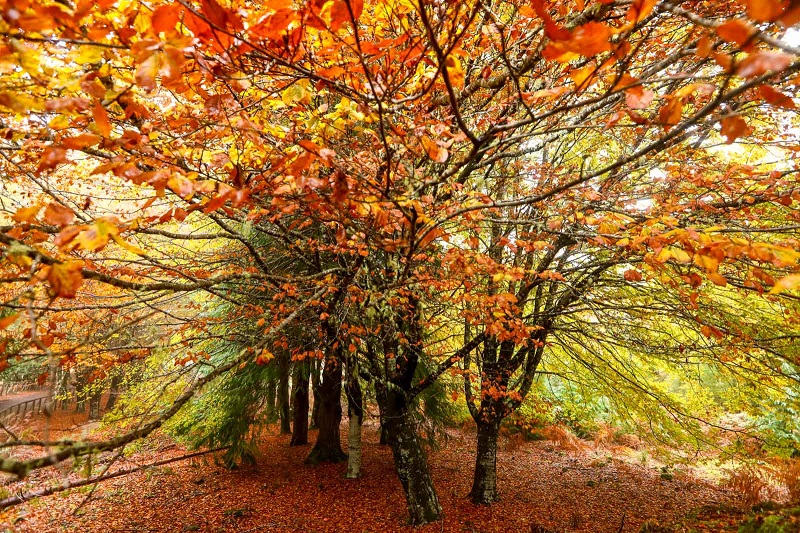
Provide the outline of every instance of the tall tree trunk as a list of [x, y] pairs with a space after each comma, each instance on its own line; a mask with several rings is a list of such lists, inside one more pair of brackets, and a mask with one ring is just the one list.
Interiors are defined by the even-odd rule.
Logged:
[[281, 434], [291, 434], [289, 396], [289, 380], [290, 362], [288, 354], [284, 354], [278, 359], [279, 377], [277, 390], [278, 410], [280, 418], [280, 430]]
[[472, 502], [478, 504], [490, 504], [498, 500], [496, 467], [497, 457], [497, 443], [501, 419], [492, 419], [488, 420], [479, 420], [477, 424], [477, 449], [472, 489], [469, 495]]
[[442, 510], [431, 478], [424, 451], [419, 440], [415, 425], [401, 392], [385, 391], [384, 396], [386, 422], [396, 470], [406, 497], [410, 523], [415, 526], [423, 525], [440, 519]]
[[76, 373], [75, 387], [76, 401], [75, 413], [82, 413], [86, 411], [87, 389], [88, 373], [82, 369], [79, 369]]
[[296, 364], [293, 380], [293, 431], [290, 446], [304, 445], [308, 443], [309, 415], [309, 363], [306, 361]]
[[314, 361], [311, 366], [311, 381], [313, 397], [313, 404], [311, 418], [311, 429], [319, 429], [319, 417], [321, 400], [320, 389], [320, 362]]
[[116, 374], [112, 377], [109, 389], [109, 396], [105, 408], [110, 411], [116, 404], [120, 393], [120, 387], [122, 380], [122, 374]]
[[361, 473], [361, 447], [363, 415], [363, 397], [361, 388], [355, 370], [350, 373], [347, 386], [348, 410], [349, 421], [348, 444], [348, 465], [345, 477], [349, 479], [354, 479], [360, 477]]
[[[388, 427], [386, 421], [386, 416], [384, 410], [383, 402], [378, 401], [379, 411], [380, 435], [379, 445], [389, 445], [389, 434]], [[376, 398], [378, 395], [377, 390], [376, 392]]]
[[267, 398], [266, 409], [267, 407], [267, 418], [270, 423], [275, 422], [277, 415], [276, 405], [277, 389], [277, 380], [273, 378], [270, 378], [267, 384], [267, 388], [266, 392]]
[[306, 462], [313, 464], [317, 464], [321, 462], [340, 462], [348, 458], [341, 448], [340, 435], [340, 425], [342, 414], [341, 396], [342, 374], [342, 359], [335, 354], [326, 358], [322, 376], [322, 381], [319, 387], [319, 418], [318, 423], [319, 431], [316, 442]]
[[96, 420], [100, 419], [101, 396], [101, 391], [97, 390], [92, 392], [89, 398], [89, 420]]

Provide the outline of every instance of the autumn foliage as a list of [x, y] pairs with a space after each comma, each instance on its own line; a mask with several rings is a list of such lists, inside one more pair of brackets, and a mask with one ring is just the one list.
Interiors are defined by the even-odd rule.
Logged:
[[342, 458], [338, 437], [343, 384], [370, 386], [382, 414], [413, 524], [436, 521], [442, 513], [419, 440], [419, 420], [433, 418], [435, 396], [447, 388], [472, 416], [478, 429], [473, 502], [496, 501], [496, 450], [499, 426], [523, 404], [542, 376], [555, 376], [604, 397], [618, 412], [682, 422], [682, 435], [700, 435], [699, 417], [659, 380], [668, 370], [695, 380], [698, 364], [721, 379], [758, 390], [780, 391], [797, 385], [800, 271], [800, 224], [796, 103], [800, 51], [792, 25], [800, 21], [800, 5], [786, 0], [699, 1], [391, 0], [156, 1], [152, 2], [9, 0], [0, 5], [0, 131], [2, 290], [0, 366], [38, 365], [40, 381], [55, 391], [60, 378], [83, 367], [90, 382], [131, 367], [158, 382], [157, 393], [131, 385], [138, 420], [105, 441], [39, 445], [35, 459], [3, 461], [0, 470], [20, 476], [53, 463], [126, 446], [185, 413], [200, 398], [262, 367], [285, 388], [297, 368], [323, 378], [313, 384], [322, 416], [315, 460]]

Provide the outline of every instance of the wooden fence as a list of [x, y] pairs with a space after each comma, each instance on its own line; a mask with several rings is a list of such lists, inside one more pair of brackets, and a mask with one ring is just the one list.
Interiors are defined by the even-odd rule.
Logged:
[[5, 421], [14, 416], [23, 416], [28, 413], [37, 414], [43, 412], [47, 405], [47, 395], [27, 400], [10, 406], [0, 412], [0, 420]]

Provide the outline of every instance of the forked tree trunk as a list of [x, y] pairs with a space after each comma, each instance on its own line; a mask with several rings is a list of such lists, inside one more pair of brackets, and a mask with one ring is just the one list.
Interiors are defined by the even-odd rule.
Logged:
[[361, 473], [361, 447], [363, 415], [363, 397], [361, 388], [357, 377], [351, 375], [347, 388], [349, 426], [348, 439], [348, 465], [345, 477], [349, 479], [354, 479], [360, 477]]
[[388, 399], [385, 403], [385, 419], [396, 470], [406, 497], [410, 523], [415, 526], [423, 525], [440, 519], [442, 510], [431, 478], [424, 451], [419, 440], [414, 422], [400, 394], [387, 392]]
[[308, 433], [309, 423], [308, 419], [309, 411], [309, 388], [308, 362], [303, 362], [296, 365], [293, 381], [293, 420], [292, 437], [290, 442], [290, 446], [304, 445], [308, 443]]
[[490, 504], [498, 500], [496, 467], [497, 457], [497, 443], [501, 419], [485, 421], [481, 419], [477, 425], [477, 449], [473, 483], [471, 491], [469, 495], [472, 502], [478, 504]]
[[319, 386], [319, 418], [318, 422], [319, 432], [316, 442], [306, 462], [313, 464], [324, 462], [341, 462], [347, 458], [341, 447], [339, 427], [342, 415], [341, 395], [342, 375], [342, 368], [341, 357], [330, 357], [326, 359], [321, 382]]
[[278, 362], [279, 376], [277, 391], [278, 411], [280, 418], [280, 430], [281, 434], [291, 434], [289, 395], [289, 377], [290, 363], [288, 354], [280, 357]]

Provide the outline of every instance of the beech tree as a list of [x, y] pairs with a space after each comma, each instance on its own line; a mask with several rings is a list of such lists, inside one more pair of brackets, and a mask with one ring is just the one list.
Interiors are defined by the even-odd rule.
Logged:
[[[63, 333], [71, 317], [85, 309], [105, 309], [134, 324], [147, 314], [170, 336], [171, 378], [161, 387], [159, 409], [145, 411], [140, 425], [102, 442], [28, 443], [41, 454], [30, 460], [3, 459], [0, 470], [18, 475], [75, 457], [119, 448], [158, 429], [210, 387], [229, 387], [291, 345], [289, 328], [300, 324], [317, 342], [290, 355], [296, 361], [321, 361], [319, 434], [310, 462], [343, 460], [339, 434], [343, 369], [349, 357], [373, 380], [413, 525], [436, 521], [441, 512], [415, 423], [419, 396], [454, 368], [466, 375], [464, 392], [479, 429], [473, 500], [484, 504], [496, 499], [495, 453], [499, 423], [522, 402], [547, 355], [559, 354], [579, 365], [607, 354], [616, 341], [629, 350], [643, 349], [631, 322], [647, 316], [693, 325], [719, 363], [727, 346], [742, 346], [743, 371], [791, 381], [781, 364], [797, 365], [796, 352], [766, 348], [770, 338], [753, 336], [717, 312], [727, 299], [751, 293], [775, 307], [786, 324], [796, 324], [799, 269], [797, 158], [794, 110], [799, 50], [786, 33], [800, 18], [796, 2], [769, 0], [735, 2], [479, 0], [463, 2], [316, 0], [307, 3], [273, 0], [255, 5], [235, 1], [63, 2], [16, 0], [4, 4], [0, 24], [3, 202], [3, 296], [11, 314], [2, 319], [4, 365], [35, 357], [45, 362], [47, 381], [86, 344]], [[243, 323], [253, 330], [217, 358], [202, 348], [210, 337], [228, 340]], [[603, 375], [631, 385], [637, 374], [608, 364]], [[228, 305], [224, 317], [207, 313], [211, 300]], [[628, 339], [615, 340], [618, 323], [632, 328]], [[697, 345], [691, 333], [670, 347]]]

